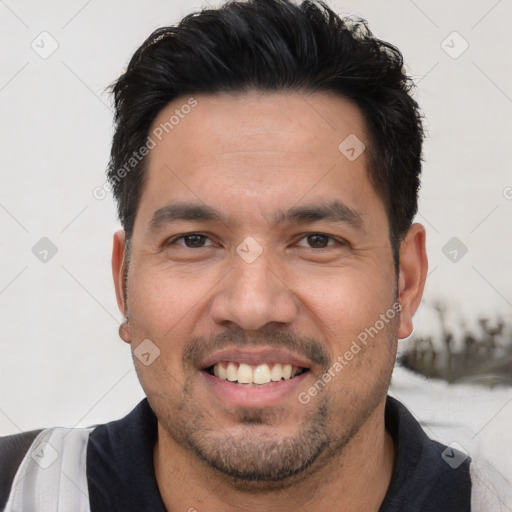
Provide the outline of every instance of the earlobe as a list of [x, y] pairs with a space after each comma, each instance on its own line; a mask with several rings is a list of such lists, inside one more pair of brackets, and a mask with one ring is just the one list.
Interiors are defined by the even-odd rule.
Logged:
[[120, 325], [118, 330], [119, 336], [122, 340], [129, 344], [131, 343], [131, 337], [129, 331], [129, 327], [128, 323], [129, 321], [127, 317], [124, 322]]
[[400, 269], [398, 281], [398, 298], [401, 306], [399, 331], [398, 336], [401, 339], [409, 337], [413, 330], [412, 318], [420, 304], [423, 293], [428, 266], [425, 243], [426, 236], [424, 227], [420, 224], [413, 224], [401, 245], [400, 252]]

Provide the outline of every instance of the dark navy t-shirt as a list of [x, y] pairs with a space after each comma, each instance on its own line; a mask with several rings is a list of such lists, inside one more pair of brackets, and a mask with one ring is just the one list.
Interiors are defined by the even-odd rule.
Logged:
[[[123, 419], [98, 426], [90, 435], [87, 453], [87, 473], [91, 512], [167, 512], [160, 495], [156, 481], [153, 464], [153, 450], [157, 437], [157, 419], [145, 398], [136, 408]], [[447, 447], [427, 437], [419, 424], [401, 403], [388, 396], [385, 415], [386, 427], [393, 439], [395, 447], [395, 461], [391, 482], [379, 512], [470, 512], [471, 483], [469, 473], [470, 458], [454, 469], [440, 456]]]

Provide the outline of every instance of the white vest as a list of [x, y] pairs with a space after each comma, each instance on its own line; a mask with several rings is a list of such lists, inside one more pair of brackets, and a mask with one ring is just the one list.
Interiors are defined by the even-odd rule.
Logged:
[[20, 465], [13, 482], [10, 495], [4, 512], [90, 512], [88, 489], [86, 473], [86, 457], [89, 435], [94, 428], [53, 428], [43, 430], [35, 439]]
[[[95, 427], [88, 428], [52, 428], [43, 430], [36, 438], [25, 456], [15, 476], [8, 501], [4, 512], [90, 512], [86, 467], [87, 447], [89, 436]], [[477, 457], [473, 459], [470, 468], [472, 484], [472, 512], [510, 512], [512, 508], [512, 484], [490, 464]]]

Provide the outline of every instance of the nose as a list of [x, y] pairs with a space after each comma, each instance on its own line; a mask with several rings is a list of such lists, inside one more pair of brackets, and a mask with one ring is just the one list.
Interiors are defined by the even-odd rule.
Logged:
[[210, 311], [213, 320], [217, 323], [223, 325], [236, 324], [241, 328], [248, 331], [256, 331], [271, 322], [283, 324], [291, 324], [298, 314], [299, 302], [286, 279], [275, 264], [264, 253], [254, 261], [249, 263], [236, 254], [230, 271], [219, 284], [220, 286], [213, 298]]

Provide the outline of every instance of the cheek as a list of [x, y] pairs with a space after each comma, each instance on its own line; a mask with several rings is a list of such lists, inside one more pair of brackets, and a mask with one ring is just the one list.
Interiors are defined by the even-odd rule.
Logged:
[[[183, 372], [182, 357], [186, 345], [197, 326], [201, 300], [208, 288], [200, 280], [188, 278], [180, 280], [172, 276], [171, 272], [163, 272], [154, 268], [130, 277], [128, 289], [129, 295], [128, 307], [130, 316], [131, 337], [133, 341], [131, 345], [136, 370], [142, 385], [148, 394], [159, 396], [165, 388], [177, 390], [176, 397], [181, 393], [181, 389], [186, 378]], [[155, 346], [154, 351], [159, 355], [150, 365], [146, 365], [144, 360], [137, 357], [137, 347], [144, 340], [150, 340]]]
[[179, 333], [191, 320], [211, 286], [206, 274], [198, 271], [189, 272], [185, 269], [168, 268], [155, 266], [156, 267], [143, 269], [129, 279], [129, 307], [131, 315], [137, 319], [137, 323], [151, 330], [156, 337], [161, 338], [172, 337], [173, 332]]
[[307, 309], [315, 316], [319, 327], [326, 338], [333, 341], [333, 350], [339, 352], [362, 332], [374, 325], [376, 321], [392, 307], [394, 286], [393, 281], [384, 275], [376, 276], [369, 272], [365, 273], [347, 268], [338, 270], [332, 269], [324, 275], [302, 276], [302, 283], [300, 287], [301, 299]]
[[305, 306], [315, 316], [314, 321], [320, 330], [329, 347], [333, 363], [330, 370], [332, 380], [330, 385], [333, 395], [340, 400], [357, 401], [359, 396], [366, 390], [370, 393], [387, 385], [394, 364], [396, 349], [397, 328], [399, 316], [394, 306], [394, 281], [384, 274], [379, 276], [346, 270], [328, 278], [313, 280], [307, 295], [309, 301]]

